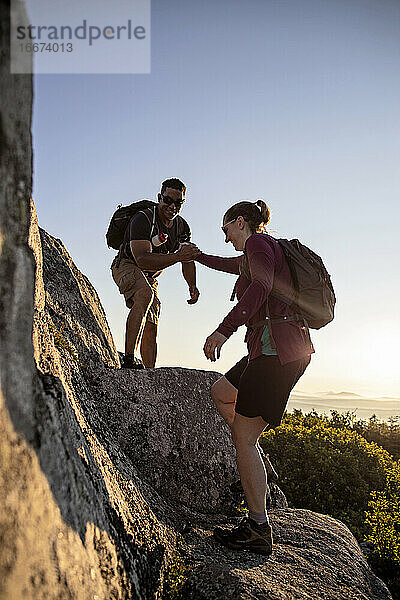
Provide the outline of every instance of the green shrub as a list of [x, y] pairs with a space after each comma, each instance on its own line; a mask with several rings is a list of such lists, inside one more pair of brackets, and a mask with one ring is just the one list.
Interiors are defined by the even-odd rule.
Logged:
[[331, 417], [321, 416], [314, 411], [305, 415], [298, 409], [291, 414], [287, 414], [279, 428], [265, 432], [260, 441], [265, 451], [271, 454], [280, 476], [280, 486], [286, 495], [289, 505], [298, 508], [304, 508], [329, 515], [344, 522], [359, 541], [370, 541], [372, 549], [368, 559], [373, 569], [388, 585], [394, 598], [400, 598], [400, 466], [386, 450], [376, 443], [367, 441], [355, 428], [360, 428], [360, 422], [356, 422], [351, 412], [344, 415], [334, 412]]
[[304, 508], [330, 515], [344, 522], [360, 540], [365, 532], [365, 513], [367, 509], [371, 490], [382, 491], [385, 486], [387, 470], [395, 463], [387, 452], [376, 444], [368, 442], [360, 435], [345, 427], [341, 428], [330, 426], [329, 420], [314, 413], [302, 415], [301, 411], [295, 411], [294, 415], [287, 415], [281, 426], [264, 434], [261, 440], [264, 449], [273, 456], [280, 474], [280, 484], [290, 505], [299, 508]]
[[369, 560], [376, 573], [387, 582], [394, 596], [400, 598], [400, 465], [398, 464], [388, 471], [384, 491], [372, 491], [365, 522], [367, 530], [366, 540], [372, 543], [373, 548]]
[[359, 420], [354, 422], [352, 426], [353, 430], [358, 432], [369, 441], [373, 441], [385, 448], [396, 460], [400, 460], [400, 417], [390, 417], [387, 422], [379, 420], [374, 414], [368, 421]]
[[368, 441], [374, 442], [382, 447], [390, 453], [396, 460], [400, 459], [400, 417], [390, 417], [388, 421], [380, 420], [374, 414], [367, 420], [357, 419], [355, 413], [349, 411], [342, 413], [331, 409], [331, 416], [323, 415], [319, 415], [314, 411], [305, 415], [303, 415], [301, 410], [295, 410], [293, 414], [289, 414], [284, 418], [292, 422], [294, 421], [303, 423], [305, 425], [310, 424], [315, 421], [321, 421], [332, 427], [341, 429], [344, 427], [361, 435]]

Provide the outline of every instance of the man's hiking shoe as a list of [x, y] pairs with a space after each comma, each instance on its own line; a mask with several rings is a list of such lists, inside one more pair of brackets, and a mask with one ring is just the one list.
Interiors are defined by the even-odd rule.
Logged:
[[124, 369], [144, 369], [144, 366], [141, 360], [131, 355], [125, 355], [122, 357], [121, 364], [121, 368]]
[[[236, 502], [242, 502], [245, 498], [244, 492], [240, 478], [238, 480], [232, 483], [229, 488], [233, 497]], [[272, 500], [270, 488], [267, 483], [266, 492], [266, 508], [268, 509], [271, 505]]]
[[228, 529], [220, 527], [215, 528], [213, 534], [216, 540], [231, 549], [244, 549], [264, 555], [271, 555], [273, 542], [271, 525], [267, 522], [263, 524], [258, 524], [248, 517], [244, 517], [238, 526], [232, 529]]

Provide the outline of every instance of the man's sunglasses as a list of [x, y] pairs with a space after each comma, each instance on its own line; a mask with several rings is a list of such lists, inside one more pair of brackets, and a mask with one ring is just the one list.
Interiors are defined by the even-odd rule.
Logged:
[[161, 194], [161, 197], [164, 203], [170, 206], [171, 206], [173, 203], [178, 211], [182, 208], [182, 206], [185, 201], [184, 199], [180, 200], [176, 200], [168, 196]]

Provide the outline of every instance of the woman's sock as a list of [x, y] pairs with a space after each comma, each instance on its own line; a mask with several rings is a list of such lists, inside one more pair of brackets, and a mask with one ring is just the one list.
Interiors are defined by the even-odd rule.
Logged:
[[268, 522], [268, 517], [266, 513], [267, 512], [261, 513], [256, 513], [249, 510], [249, 518], [256, 522], [258, 524], [262, 524]]

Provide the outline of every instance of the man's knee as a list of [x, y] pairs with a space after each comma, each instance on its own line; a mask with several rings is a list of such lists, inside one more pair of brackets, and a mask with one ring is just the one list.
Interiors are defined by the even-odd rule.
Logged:
[[142, 288], [136, 292], [133, 298], [133, 304], [132, 308], [135, 312], [139, 311], [145, 314], [153, 301], [154, 293], [150, 287], [147, 286]]

